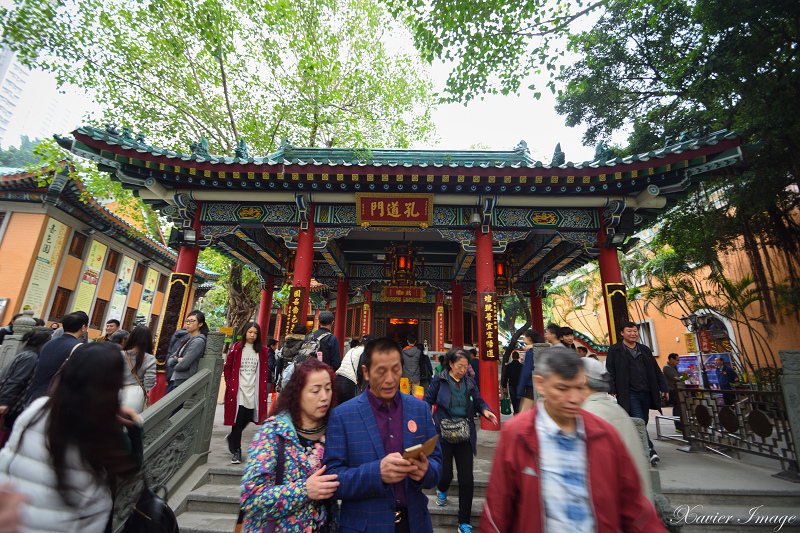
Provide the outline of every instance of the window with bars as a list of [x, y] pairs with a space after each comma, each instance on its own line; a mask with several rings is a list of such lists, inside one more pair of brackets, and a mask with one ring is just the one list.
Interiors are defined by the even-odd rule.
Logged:
[[116, 273], [119, 265], [119, 260], [120, 256], [119, 252], [110, 249], [108, 257], [106, 261], [105, 270], [111, 272]]
[[128, 307], [126, 310], [123, 323], [121, 328], [130, 332], [133, 321], [136, 316], [137, 309]]
[[160, 275], [157, 287], [157, 291], [163, 293], [165, 290], [166, 284], [169, 277], [168, 275], [160, 274]]
[[354, 310], [351, 308], [347, 310], [346, 318], [345, 335], [352, 337], [354, 336], [353, 329], [354, 331], [353, 324], [353, 320]]
[[102, 329], [103, 323], [103, 318], [108, 302], [107, 300], [100, 299], [96, 299], [94, 308], [89, 325], [90, 329]]
[[157, 330], [159, 323], [159, 316], [157, 315], [151, 315], [149, 326], [150, 331], [153, 336], [157, 331]]
[[359, 337], [363, 336], [362, 327], [362, 308], [355, 308], [355, 316], [353, 328], [353, 336]]
[[61, 322], [62, 318], [66, 314], [66, 310], [72, 291], [61, 287], [57, 287], [54, 300], [48, 320], [52, 322]]
[[69, 255], [82, 259], [86, 241], [86, 236], [80, 233], [75, 232], [72, 239], [69, 250]]
[[143, 264], [139, 263], [136, 267], [133, 281], [137, 283], [143, 283], [146, 268]]

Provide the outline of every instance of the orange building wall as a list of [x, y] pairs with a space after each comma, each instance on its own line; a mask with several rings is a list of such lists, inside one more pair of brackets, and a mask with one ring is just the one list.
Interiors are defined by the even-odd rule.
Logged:
[[76, 257], [67, 254], [58, 282], [58, 286], [72, 291], [76, 291], [81, 272], [83, 261]]
[[108, 301], [110, 301], [112, 296], [113, 290], [115, 285], [116, 277], [113, 273], [109, 271], [103, 270], [102, 275], [97, 294], [97, 298]]
[[127, 307], [132, 308], [138, 308], [140, 302], [143, 289], [143, 284], [139, 283], [132, 282], [130, 288], [128, 300]]
[[6, 324], [17, 311], [25, 294], [33, 264], [36, 259], [38, 249], [45, 228], [46, 214], [12, 212], [0, 247], [0, 257], [5, 258], [0, 263], [0, 277], [3, 281], [2, 292], [0, 296], [10, 298], [6, 308], [0, 320], [0, 324]]
[[162, 309], [164, 301], [164, 293], [157, 291], [154, 296], [153, 305], [151, 310], [151, 314], [156, 314], [154, 315], [162, 316]]

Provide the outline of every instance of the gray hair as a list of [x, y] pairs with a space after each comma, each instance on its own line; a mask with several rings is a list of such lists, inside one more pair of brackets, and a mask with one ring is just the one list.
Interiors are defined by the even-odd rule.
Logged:
[[587, 377], [586, 382], [587, 387], [594, 391], [603, 392], [609, 392], [610, 390], [609, 379], [608, 374], [604, 374], [602, 379], [597, 379], [593, 377]]
[[583, 371], [583, 366], [580, 358], [575, 351], [561, 344], [557, 344], [543, 351], [539, 360], [535, 365], [535, 374], [547, 379], [550, 375], [555, 374], [568, 379], [574, 378], [581, 371]]
[[119, 329], [113, 333], [108, 337], [108, 341], [118, 344], [122, 344], [123, 341], [129, 336], [129, 332], [123, 329]]

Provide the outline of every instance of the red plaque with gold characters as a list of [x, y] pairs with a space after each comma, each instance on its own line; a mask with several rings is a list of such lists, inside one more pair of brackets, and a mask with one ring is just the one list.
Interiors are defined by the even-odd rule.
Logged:
[[483, 342], [480, 352], [481, 358], [485, 360], [496, 360], [498, 357], [498, 331], [497, 314], [498, 310], [497, 301], [497, 296], [495, 292], [481, 292], [479, 295], [478, 304], [480, 337]]
[[287, 306], [286, 329], [287, 334], [292, 332], [295, 325], [306, 322], [306, 317], [301, 315], [306, 310], [306, 288], [299, 286], [292, 286], [289, 299]]
[[399, 301], [403, 300], [408, 301], [416, 301], [425, 302], [425, 289], [420, 286], [386, 286], [382, 288], [381, 298], [385, 301]]
[[357, 224], [362, 225], [388, 226], [415, 225], [431, 226], [432, 222], [433, 210], [433, 194], [374, 193], [356, 193], [357, 211]]
[[361, 329], [362, 335], [371, 334], [371, 306], [369, 302], [365, 302], [363, 306], [362, 315], [362, 320]]

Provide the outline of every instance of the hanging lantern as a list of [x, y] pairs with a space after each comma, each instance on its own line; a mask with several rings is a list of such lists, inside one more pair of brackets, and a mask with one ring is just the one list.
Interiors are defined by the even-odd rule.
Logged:
[[384, 273], [389, 279], [392, 286], [416, 285], [416, 279], [417, 253], [422, 250], [422, 247], [415, 247], [408, 243], [399, 244], [391, 243], [390, 247], [385, 249], [387, 253], [388, 271]]
[[494, 276], [495, 291], [499, 297], [510, 292], [512, 285], [512, 278], [511, 273], [513, 269], [514, 261], [513, 257], [505, 254], [494, 256], [495, 265]]

